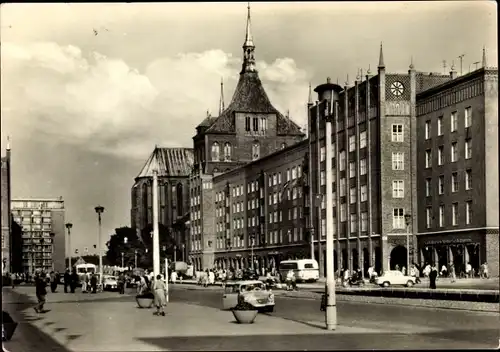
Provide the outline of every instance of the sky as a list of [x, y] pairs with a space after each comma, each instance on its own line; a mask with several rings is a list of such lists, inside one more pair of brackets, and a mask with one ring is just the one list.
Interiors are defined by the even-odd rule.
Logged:
[[[97, 220], [94, 207], [99, 204], [105, 207], [102, 244], [106, 242], [116, 227], [130, 226], [130, 189], [155, 145], [166, 147], [191, 147], [195, 128], [206, 116], [207, 110], [216, 115], [220, 96], [220, 80], [224, 81], [225, 105], [229, 104], [240, 71], [248, 3], [186, 3], [61, 4], [4, 4], [0, 7], [1, 75], [1, 147], [3, 156], [10, 135], [12, 152], [12, 197], [64, 197], [66, 209], [66, 221], [73, 222], [72, 247], [82, 251], [85, 246], [92, 249], [97, 240]], [[251, 4], [252, 25], [259, 75], [272, 102], [283, 114], [290, 110], [290, 117], [301, 126], [305, 125], [309, 81], [314, 87], [326, 81], [327, 76], [343, 85], [349, 75], [351, 84], [359, 69], [376, 73], [380, 45], [383, 41], [386, 72], [407, 72], [412, 56], [416, 71], [444, 73], [443, 60], [447, 61], [447, 73], [453, 62], [460, 73], [459, 55], [463, 55], [463, 73], [482, 58], [482, 47], [486, 47], [488, 66], [497, 66], [497, 35], [496, 2], [483, 1], [465, 2], [418, 2], [264, 2]]]

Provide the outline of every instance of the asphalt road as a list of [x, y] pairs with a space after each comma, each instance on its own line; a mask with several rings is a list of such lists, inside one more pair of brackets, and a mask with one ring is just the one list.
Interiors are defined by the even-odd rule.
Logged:
[[[500, 315], [496, 313], [477, 312], [441, 309], [363, 303], [342, 301], [337, 303], [338, 325], [370, 329], [385, 334], [403, 334], [414, 338], [418, 335], [424, 338], [434, 337], [440, 340], [444, 339], [448, 348], [451, 341], [455, 343], [456, 348], [478, 347], [487, 348], [498, 348], [500, 333]], [[320, 312], [318, 300], [296, 298], [276, 297], [275, 313], [269, 313], [274, 316], [295, 321], [314, 326], [324, 326], [324, 312]], [[170, 295], [173, 300], [216, 308], [221, 308], [222, 290], [218, 289], [204, 290], [189, 288], [189, 286], [171, 287]], [[437, 344], [434, 348], [441, 348]], [[409, 345], [415, 348], [420, 346]]]

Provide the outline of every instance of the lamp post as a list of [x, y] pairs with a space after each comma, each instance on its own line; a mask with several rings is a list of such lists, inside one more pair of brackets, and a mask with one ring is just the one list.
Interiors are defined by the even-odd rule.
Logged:
[[31, 269], [32, 276], [35, 272], [35, 258], [34, 260], [35, 254], [35, 245], [32, 245], [31, 249], [30, 247], [31, 258], [32, 270]]
[[99, 285], [103, 286], [102, 285], [102, 280], [103, 272], [102, 259], [101, 238], [101, 223], [102, 225], [101, 219], [101, 215], [104, 211], [106, 209], [102, 206], [99, 205], [95, 207], [95, 210], [98, 216], [98, 241], [97, 245], [98, 247], [99, 267]]
[[137, 261], [138, 257], [137, 259], [138, 250], [136, 248], [134, 251], [134, 266], [136, 270], [137, 268]]
[[255, 234], [251, 234], [250, 236], [251, 244], [251, 268], [253, 272], [254, 270], [254, 246]]
[[124, 267], [124, 252], [121, 252], [121, 266], [123, 270]]
[[404, 215], [406, 227], [406, 237], [407, 257], [407, 266], [406, 264], [407, 271], [408, 273], [410, 262], [410, 231], [409, 231], [411, 220], [411, 214], [406, 214]]
[[71, 223], [66, 223], [65, 226], [68, 231], [68, 246], [69, 250], [68, 261], [68, 266], [69, 270], [71, 270], [72, 264], [72, 257], [71, 238], [71, 230], [73, 226], [73, 224]]
[[50, 234], [51, 242], [51, 257], [52, 271], [56, 270], [55, 269], [54, 260], [54, 249], [55, 249], [54, 245], [54, 241], [55, 233], [51, 232]]
[[153, 217], [153, 271], [155, 277], [160, 274], [160, 256], [159, 233], [159, 229], [158, 222], [159, 218], [158, 211], [158, 170], [154, 169], [153, 172], [152, 197]]

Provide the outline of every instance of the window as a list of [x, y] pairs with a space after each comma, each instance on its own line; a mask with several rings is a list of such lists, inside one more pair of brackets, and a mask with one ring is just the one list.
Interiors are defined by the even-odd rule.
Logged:
[[226, 142], [224, 146], [224, 161], [231, 161], [231, 147], [230, 143]]
[[395, 170], [404, 170], [404, 153], [402, 152], [393, 152], [392, 155], [392, 169]]
[[366, 147], [367, 145], [367, 136], [366, 131], [362, 131], [364, 132], [360, 132], [359, 137], [359, 148], [361, 149]]
[[425, 186], [426, 186], [425, 190], [426, 188], [426, 195], [427, 197], [431, 196], [431, 191], [432, 183], [431, 178], [427, 178], [426, 181]]
[[344, 197], [346, 194], [346, 180], [345, 178], [341, 178], [340, 181], [340, 185], [339, 189], [340, 193], [340, 197]]
[[465, 159], [470, 159], [472, 155], [472, 144], [471, 139], [466, 139], [465, 142]]
[[346, 154], [345, 150], [341, 150], [343, 151], [340, 151], [339, 162], [339, 171], [341, 171], [345, 170], [346, 164]]
[[452, 225], [455, 226], [458, 224], [458, 203], [453, 203], [452, 206]]
[[437, 135], [440, 136], [444, 133], [442, 132], [443, 120], [443, 116], [439, 116], [441, 117], [438, 117], [437, 122]]
[[438, 193], [441, 195], [444, 194], [444, 176], [439, 176], [438, 189], [439, 189]]
[[471, 224], [472, 218], [472, 201], [466, 201], [466, 224]]
[[457, 112], [456, 111], [451, 113], [451, 131], [449, 132], [453, 132], [457, 130], [457, 126], [458, 120]]
[[426, 168], [430, 168], [432, 164], [432, 154], [431, 149], [427, 149], [425, 153], [425, 166]]
[[323, 145], [320, 149], [320, 161], [325, 161], [326, 151], [325, 145], [324, 147]]
[[368, 212], [362, 212], [361, 215], [361, 232], [367, 232], [368, 230]]
[[219, 144], [216, 142], [215, 141], [212, 145], [211, 154], [212, 152], [212, 161], [219, 161], [220, 159], [220, 151]]
[[366, 175], [367, 171], [366, 163], [366, 159], [360, 159], [359, 163], [360, 175]]
[[438, 165], [443, 165], [444, 159], [443, 153], [444, 149], [444, 147], [443, 146], [439, 146], [438, 149]]
[[430, 139], [431, 137], [431, 121], [429, 120], [425, 122], [425, 139]]
[[356, 175], [356, 167], [355, 162], [350, 162], [349, 165], [349, 176], [350, 178], [354, 178]]
[[253, 131], [256, 132], [258, 131], [258, 126], [259, 128], [258, 124], [260, 123], [258, 123], [259, 121], [257, 117], [254, 117], [253, 120]]
[[426, 210], [426, 228], [431, 228], [432, 226], [432, 209], [431, 207], [427, 207]]
[[392, 142], [402, 142], [404, 141], [403, 134], [403, 125], [401, 124], [393, 124], [392, 127]]
[[332, 157], [335, 158], [336, 154], [336, 146], [335, 142], [333, 142], [331, 147], [332, 153]]
[[350, 232], [353, 233], [357, 232], [357, 214], [351, 214], [350, 219]]
[[472, 172], [469, 168], [469, 170], [466, 170], [465, 177], [465, 189], [468, 190], [472, 189]]
[[466, 128], [471, 126], [472, 124], [472, 109], [471, 107], [467, 107], [466, 109], [465, 107], [465, 126]]
[[326, 235], [326, 219], [321, 219], [321, 237], [325, 237]]
[[260, 120], [261, 124], [260, 127], [261, 131], [266, 131], [267, 129], [267, 122], [266, 118], [262, 117]]
[[344, 204], [341, 204], [340, 209], [340, 220], [341, 222], [345, 222], [346, 220], [346, 203], [342, 203]]
[[393, 211], [393, 229], [403, 229], [405, 228], [404, 209], [402, 208], [394, 208]]
[[453, 192], [457, 192], [459, 188], [458, 178], [458, 174], [459, 173], [456, 172], [452, 173], [451, 182], [451, 191]]
[[362, 202], [367, 201], [367, 185], [361, 185], [360, 190], [360, 199], [361, 197], [360, 201]]
[[286, 174], [286, 181], [290, 181], [290, 169], [287, 169]]
[[453, 142], [451, 145], [451, 162], [456, 162], [458, 158], [457, 142]]
[[260, 144], [258, 142], [254, 142], [252, 146], [252, 160], [256, 160], [260, 158]]
[[349, 152], [355, 151], [356, 149], [356, 137], [355, 135], [351, 135], [348, 140], [349, 144]]
[[356, 203], [357, 195], [356, 188], [354, 187], [352, 188], [350, 188], [350, 204], [354, 204]]
[[439, 227], [443, 227], [444, 225], [444, 218], [445, 214], [444, 209], [445, 211], [444, 205], [440, 205], [439, 208]]
[[404, 198], [404, 181], [402, 180], [394, 180], [392, 186], [393, 198]]
[[320, 185], [322, 186], [326, 184], [326, 176], [325, 171], [321, 171], [320, 174]]
[[251, 129], [251, 121], [250, 123], [251, 118], [250, 117], [246, 117], [245, 120], [245, 131], [249, 132]]

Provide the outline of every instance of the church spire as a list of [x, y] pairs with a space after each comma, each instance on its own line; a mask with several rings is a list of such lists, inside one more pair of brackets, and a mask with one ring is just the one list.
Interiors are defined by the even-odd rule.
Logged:
[[221, 84], [220, 82], [221, 88], [220, 95], [219, 112], [219, 116], [221, 116], [223, 111], [224, 111], [225, 107], [224, 98], [223, 79], [222, 77], [221, 79]]
[[383, 52], [383, 46], [381, 41], [380, 48], [379, 61], [378, 68], [381, 69], [385, 69], [385, 66]]
[[308, 105], [312, 105], [313, 104], [312, 97], [311, 83], [309, 82], [308, 100]]
[[483, 45], [482, 60], [482, 67], [485, 68], [487, 64], [486, 59], [486, 51], [484, 46]]
[[254, 54], [255, 46], [253, 42], [253, 37], [251, 33], [251, 20], [250, 7], [250, 3], [248, 3], [248, 7], [247, 20], [246, 30], [245, 41], [243, 45], [243, 62], [242, 69], [241, 73], [256, 72]]

